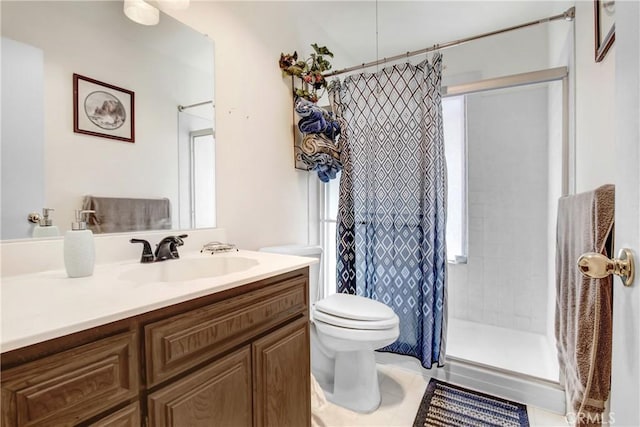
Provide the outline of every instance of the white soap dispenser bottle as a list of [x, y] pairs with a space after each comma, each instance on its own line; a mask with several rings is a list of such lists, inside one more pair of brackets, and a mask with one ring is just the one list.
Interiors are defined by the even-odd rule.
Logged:
[[75, 278], [91, 276], [93, 273], [95, 258], [95, 252], [94, 239], [92, 231], [87, 229], [84, 215], [90, 213], [96, 212], [92, 210], [75, 210], [76, 221], [72, 223], [71, 229], [66, 232], [64, 238], [64, 261], [67, 274], [70, 278]]
[[34, 238], [42, 237], [46, 237], [59, 236], [59, 232], [58, 227], [54, 225], [49, 215], [49, 214], [56, 209], [50, 208], [42, 208], [42, 216], [35, 214], [30, 214], [39, 220], [34, 228], [32, 234]]

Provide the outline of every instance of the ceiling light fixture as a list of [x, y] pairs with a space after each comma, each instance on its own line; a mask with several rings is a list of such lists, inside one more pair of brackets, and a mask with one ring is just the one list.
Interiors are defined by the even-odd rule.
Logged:
[[155, 25], [159, 23], [159, 11], [156, 7], [152, 6], [143, 0], [124, 0], [124, 13], [128, 18], [137, 23], [144, 25]]

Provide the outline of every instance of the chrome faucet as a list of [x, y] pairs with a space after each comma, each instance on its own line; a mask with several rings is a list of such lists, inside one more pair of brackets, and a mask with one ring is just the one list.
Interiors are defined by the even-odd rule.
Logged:
[[157, 244], [155, 254], [155, 262], [162, 261], [169, 259], [179, 259], [179, 254], [177, 248], [184, 244], [184, 238], [188, 237], [188, 235], [184, 234], [177, 236], [168, 236], [164, 238]]

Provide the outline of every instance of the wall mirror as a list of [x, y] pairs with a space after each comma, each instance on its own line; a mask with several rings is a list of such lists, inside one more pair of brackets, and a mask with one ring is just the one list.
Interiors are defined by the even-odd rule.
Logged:
[[[170, 203], [171, 228], [215, 227], [215, 216], [214, 47], [211, 39], [163, 13], [157, 26], [143, 26], [130, 21], [123, 13], [122, 2], [114, 1], [4, 1], [1, 2], [2, 62], [2, 240], [32, 237], [33, 224], [27, 221], [28, 214], [46, 207], [55, 209], [51, 217], [62, 233], [70, 227], [76, 209], [81, 208], [85, 196], [144, 199], [168, 199]], [[74, 132], [73, 109], [73, 73], [131, 91], [135, 94], [135, 143]]]

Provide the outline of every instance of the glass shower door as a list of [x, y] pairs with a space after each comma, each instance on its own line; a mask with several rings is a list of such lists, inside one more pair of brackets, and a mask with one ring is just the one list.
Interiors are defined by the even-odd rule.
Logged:
[[[518, 86], [513, 88], [489, 90], [463, 95], [465, 103], [465, 130], [467, 142], [467, 195], [468, 256], [465, 263], [449, 264], [449, 316], [447, 354], [451, 357], [557, 382], [559, 377], [554, 335], [555, 293], [555, 216], [557, 201], [562, 193], [563, 102], [562, 81]], [[447, 129], [445, 117], [445, 145], [451, 129]]]

